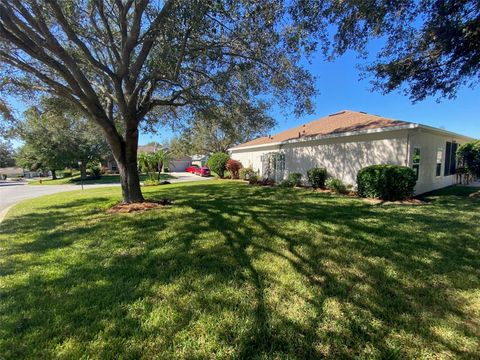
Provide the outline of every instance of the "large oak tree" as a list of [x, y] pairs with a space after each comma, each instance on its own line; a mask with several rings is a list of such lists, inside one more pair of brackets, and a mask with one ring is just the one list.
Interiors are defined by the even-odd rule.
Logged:
[[309, 97], [314, 93], [312, 78], [299, 64], [303, 51], [313, 51], [305, 26], [305, 16], [294, 16], [295, 7], [304, 1], [252, 0], [225, 1], [123, 0], [8, 0], [0, 3], [0, 33], [1, 89], [9, 94], [30, 95], [35, 92], [52, 94], [67, 100], [98, 125], [107, 140], [120, 171], [124, 202], [143, 202], [137, 167], [137, 152], [139, 127], [147, 126], [179, 116], [180, 109], [191, 113], [212, 106], [254, 104], [258, 96], [272, 96], [285, 107], [301, 112], [310, 109]]
[[17, 122], [15, 129], [16, 135], [22, 140], [23, 144], [16, 159], [18, 164], [25, 168], [33, 170], [41, 169], [51, 171], [54, 179], [56, 178], [56, 171], [68, 167], [75, 167], [81, 162], [80, 169], [82, 178], [86, 177], [86, 169], [88, 165], [97, 163], [110, 155], [107, 144], [102, 136], [98, 136], [98, 131], [93, 124], [73, 108], [69, 108], [63, 99], [49, 98], [43, 98], [38, 105], [29, 108], [24, 114], [22, 120]]

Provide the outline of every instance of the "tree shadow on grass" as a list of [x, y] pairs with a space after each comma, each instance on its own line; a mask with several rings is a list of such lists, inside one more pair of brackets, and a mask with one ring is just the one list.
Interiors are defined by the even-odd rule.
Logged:
[[[0, 234], [11, 242], [20, 233], [22, 238], [4, 245], [9, 256], [0, 269], [0, 278], [7, 277], [2, 290], [0, 344], [7, 358], [64, 356], [172, 358], [232, 357], [239, 358], [293, 358], [410, 357], [427, 345], [433, 354], [441, 352], [460, 357], [475, 357], [470, 347], [462, 346], [432, 328], [432, 324], [447, 323], [467, 341], [478, 338], [478, 327], [455, 292], [478, 289], [479, 247], [469, 214], [478, 209], [478, 202], [442, 198], [442, 206], [402, 208], [374, 206], [346, 198], [291, 190], [257, 188], [228, 183], [161, 188], [147, 192], [152, 198], [173, 197], [175, 206], [142, 214], [107, 214], [95, 204], [111, 201], [108, 197], [74, 199], [46, 208], [49, 221], [32, 213], [8, 219]], [[452, 213], [455, 204], [463, 208]]]

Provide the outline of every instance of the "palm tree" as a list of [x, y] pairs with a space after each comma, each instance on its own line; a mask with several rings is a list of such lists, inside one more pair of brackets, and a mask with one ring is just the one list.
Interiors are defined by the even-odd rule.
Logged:
[[160, 150], [155, 153], [156, 157], [157, 166], [158, 174], [158, 180], [160, 180], [160, 174], [164, 166], [169, 166], [172, 160], [172, 157], [170, 153], [164, 150]]

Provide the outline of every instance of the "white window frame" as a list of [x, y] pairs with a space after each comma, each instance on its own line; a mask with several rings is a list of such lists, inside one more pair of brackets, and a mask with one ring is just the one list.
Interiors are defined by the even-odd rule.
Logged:
[[[420, 146], [413, 146], [412, 149], [412, 169], [414, 169], [415, 171], [415, 166], [417, 166], [416, 175], [417, 180], [419, 179], [420, 175], [420, 171], [422, 160], [422, 151]], [[418, 149], [419, 151], [419, 159], [418, 163], [416, 163], [414, 162], [415, 150]]]
[[[442, 177], [442, 170], [444, 166], [445, 161], [444, 156], [445, 156], [444, 149], [441, 147], [437, 147], [436, 155], [435, 170], [435, 176], [438, 177]], [[438, 171], [438, 166], [440, 163], [440, 169], [438, 173], [437, 169]], [[440, 157], [439, 159], [439, 155], [440, 153]]]

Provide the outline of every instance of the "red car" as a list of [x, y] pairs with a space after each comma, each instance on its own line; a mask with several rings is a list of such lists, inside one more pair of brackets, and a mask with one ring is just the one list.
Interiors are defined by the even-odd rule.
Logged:
[[198, 166], [194, 174], [206, 177], [210, 177], [211, 175], [210, 169], [209, 168], [204, 166], [205, 167], [198, 168]]
[[188, 167], [187, 167], [185, 171], [193, 174], [196, 174], [196, 170], [200, 169], [198, 168], [200, 167], [196, 165], [192, 165]]

